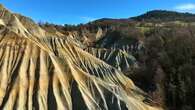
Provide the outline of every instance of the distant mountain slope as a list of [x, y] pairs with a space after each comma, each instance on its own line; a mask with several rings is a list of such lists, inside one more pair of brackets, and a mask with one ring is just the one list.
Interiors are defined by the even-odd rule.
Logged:
[[138, 21], [152, 21], [150, 22], [159, 21], [165, 22], [170, 21], [178, 21], [176, 20], [181, 21], [194, 22], [195, 20], [195, 14], [187, 13], [182, 13], [173, 11], [157, 10], [153, 10], [139, 16], [130, 18], [130, 19]]

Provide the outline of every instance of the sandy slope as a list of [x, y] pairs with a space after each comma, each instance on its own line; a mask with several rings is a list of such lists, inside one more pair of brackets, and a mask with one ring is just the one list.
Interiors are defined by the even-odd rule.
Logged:
[[57, 35], [50, 35], [33, 22], [28, 20], [28, 19], [12, 13], [1, 6], [0, 11], [0, 23], [1, 27], [0, 32], [0, 77], [0, 110], [11, 110], [15, 109], [20, 110], [31, 110], [36, 109], [45, 110], [49, 109], [68, 110], [73, 110], [73, 106], [72, 99], [75, 98], [71, 94], [73, 88], [72, 83], [76, 82], [76, 87], [81, 94], [85, 104], [89, 110], [108, 110], [107, 100], [105, 95], [109, 93], [118, 100], [118, 105], [120, 110], [120, 102], [123, 102], [129, 110], [155, 110], [159, 109], [143, 103], [143, 93], [140, 89], [136, 87], [132, 81], [123, 75], [123, 73], [99, 59], [84, 51], [76, 45], [72, 39], [67, 37], [62, 38]]

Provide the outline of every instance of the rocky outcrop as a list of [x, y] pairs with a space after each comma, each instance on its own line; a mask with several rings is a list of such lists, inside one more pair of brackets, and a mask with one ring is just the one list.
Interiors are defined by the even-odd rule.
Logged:
[[135, 58], [131, 55], [127, 53], [126, 52], [119, 49], [111, 49], [95, 48], [89, 48], [85, 50], [90, 53], [96, 57], [104, 61], [110, 65], [118, 69], [119, 70], [124, 72], [128, 70], [128, 71], [132, 69], [133, 68], [137, 68], [138, 66], [138, 65]]
[[[153, 107], [144, 103], [145, 93], [137, 87], [134, 84], [131, 79], [127, 78], [121, 71], [90, 54], [82, 49], [73, 38], [66, 36], [59, 36], [54, 34], [50, 34], [46, 31], [38, 26], [31, 20], [25, 17], [15, 14], [0, 6], [1, 21], [0, 40], [0, 106], [0, 110], [31, 110], [36, 109], [45, 110], [49, 109], [56, 110], [70, 110], [74, 109], [74, 104], [79, 102], [72, 101], [76, 96], [72, 95], [75, 89], [81, 94], [81, 97], [86, 108], [90, 110], [111, 110], [110, 106], [111, 102], [108, 98], [109, 95], [114, 98], [119, 110], [120, 110], [123, 104], [125, 108], [131, 110], [156, 110], [160, 108]], [[117, 55], [115, 59], [123, 59], [128, 61], [127, 56], [122, 56], [122, 58]], [[123, 52], [119, 52], [120, 55]], [[123, 63], [123, 60], [119, 61]]]

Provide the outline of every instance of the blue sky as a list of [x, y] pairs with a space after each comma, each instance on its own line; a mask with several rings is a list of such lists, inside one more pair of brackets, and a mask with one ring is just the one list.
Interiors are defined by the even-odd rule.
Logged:
[[1, 5], [2, 4], [6, 7], [14, 12], [20, 13], [26, 16], [30, 17], [37, 22], [41, 21], [43, 22], [47, 21], [52, 23], [61, 24], [72, 24], [85, 23], [89, 21], [101, 18], [127, 18], [133, 16], [139, 15], [146, 12], [150, 10], [159, 9], [172, 10], [184, 12], [190, 12], [195, 13], [195, 0], [0, 0]]

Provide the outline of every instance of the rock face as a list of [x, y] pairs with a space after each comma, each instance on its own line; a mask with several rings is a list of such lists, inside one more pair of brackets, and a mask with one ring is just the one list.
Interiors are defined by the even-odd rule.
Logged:
[[[75, 40], [62, 34], [51, 34], [38, 26], [30, 19], [20, 15], [11, 12], [1, 6], [0, 9], [0, 23], [1, 27], [0, 32], [0, 95], [0, 110], [35, 110], [39, 109], [42, 110], [73, 110], [71, 109], [79, 110], [73, 106], [82, 102], [85, 109], [94, 110], [111, 110], [113, 105], [111, 104], [116, 104], [117, 106], [116, 110], [124, 109], [135, 110], [155, 110], [160, 109], [148, 105], [143, 102], [144, 98], [144, 93], [139, 88], [135, 86], [131, 79], [128, 78], [120, 71], [106, 63], [104, 58], [96, 57], [81, 49]], [[124, 54], [123, 57], [116, 56], [117, 63], [125, 61], [129, 62], [129, 56], [125, 56], [125, 53], [119, 51], [117, 54]], [[109, 56], [114, 57], [112, 52], [107, 51], [102, 53], [108, 58]], [[81, 102], [77, 101], [75, 93], [80, 94]], [[115, 101], [111, 102], [108, 96], [112, 97]], [[120, 67], [120, 64], [116, 66]]]
[[138, 67], [136, 60], [134, 57], [135, 56], [132, 56], [127, 53], [126, 52], [119, 49], [111, 49], [95, 48], [89, 48], [85, 50], [90, 53], [95, 56], [95, 57], [100, 59], [104, 61], [110, 65], [116, 68], [121, 71], [128, 71], [128, 69], [132, 68], [130, 67], [134, 68]]

